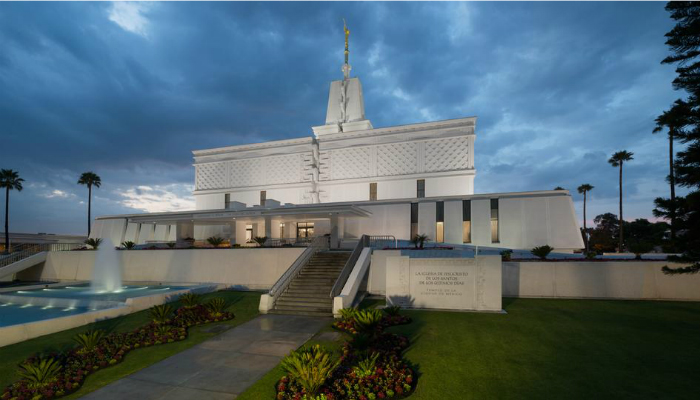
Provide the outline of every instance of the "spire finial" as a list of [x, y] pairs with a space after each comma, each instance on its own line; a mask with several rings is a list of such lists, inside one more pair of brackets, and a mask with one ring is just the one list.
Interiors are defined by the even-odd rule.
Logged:
[[344, 25], [345, 41], [345, 49], [344, 53], [345, 57], [345, 64], [348, 64], [349, 52], [348, 39], [350, 34], [350, 30], [347, 27], [347, 25], [345, 19], [343, 18]]
[[347, 25], [345, 19], [343, 18], [344, 25], [345, 41], [345, 49], [344, 53], [345, 57], [345, 61], [342, 69], [344, 76], [345, 80], [349, 79], [349, 73], [351, 69], [351, 68], [348, 62], [349, 56], [349, 52], [348, 39], [350, 34], [350, 30], [347, 27]]

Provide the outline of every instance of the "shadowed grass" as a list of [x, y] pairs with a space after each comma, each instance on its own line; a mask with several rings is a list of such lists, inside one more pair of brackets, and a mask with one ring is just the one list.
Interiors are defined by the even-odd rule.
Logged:
[[[213, 332], [207, 332], [213, 326], [218, 325], [237, 326], [257, 316], [260, 293], [252, 292], [220, 291], [201, 296], [203, 303], [214, 297], [222, 297], [230, 304], [227, 310], [236, 314], [233, 320], [189, 328], [189, 334], [186, 340], [134, 350], [128, 353], [121, 363], [98, 371], [88, 376], [80, 390], [65, 398], [77, 398], [108, 384], [200, 343], [218, 334]], [[36, 353], [48, 353], [66, 350], [76, 346], [73, 337], [77, 334], [93, 329], [102, 329], [108, 332], [124, 332], [133, 330], [151, 321], [147, 309], [136, 313], [40, 337], [16, 344], [0, 348], [0, 384], [3, 388], [19, 379], [17, 364]], [[179, 302], [174, 302], [173, 308], [179, 307]]]
[[[401, 333], [411, 338], [411, 345], [403, 357], [418, 370], [418, 385], [411, 399], [486, 399], [558, 398], [575, 399], [608, 398], [697, 398], [697, 373], [700, 365], [700, 304], [684, 302], [619, 301], [538, 299], [504, 299], [504, 307], [509, 314], [401, 311], [414, 319], [412, 324], [390, 328], [390, 332]], [[277, 367], [246, 391], [238, 399], [274, 399], [275, 383], [284, 373]], [[372, 300], [363, 304], [374, 306], [383, 302]]]

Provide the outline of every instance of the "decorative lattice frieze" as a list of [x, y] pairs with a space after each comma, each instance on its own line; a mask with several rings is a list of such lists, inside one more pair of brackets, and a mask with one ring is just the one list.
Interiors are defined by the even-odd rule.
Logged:
[[265, 175], [263, 159], [258, 158], [254, 159], [247, 159], [230, 161], [230, 187], [237, 187], [254, 186], [264, 184], [264, 177]]
[[295, 183], [301, 181], [301, 174], [302, 162], [299, 154], [282, 156], [270, 157], [265, 159], [267, 165], [265, 169], [266, 177], [266, 184], [274, 184]]
[[365, 177], [369, 176], [369, 165], [370, 151], [368, 147], [362, 147], [358, 148], [349, 148], [333, 150], [330, 157], [331, 171], [331, 179], [348, 179]]
[[455, 138], [438, 139], [425, 142], [425, 172], [460, 170], [469, 168], [469, 139], [466, 137], [453, 137]]
[[197, 166], [197, 180], [196, 185], [198, 190], [218, 189], [226, 187], [226, 167], [224, 163], [211, 163], [207, 164], [201, 164]]
[[416, 143], [392, 143], [389, 144], [377, 146], [377, 175], [382, 176], [413, 174], [418, 172], [417, 165], [417, 147]]

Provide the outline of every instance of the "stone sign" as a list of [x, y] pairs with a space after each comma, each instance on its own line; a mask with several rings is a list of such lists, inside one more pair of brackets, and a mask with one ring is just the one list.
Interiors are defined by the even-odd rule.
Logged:
[[476, 258], [444, 258], [440, 259], [418, 258], [410, 258], [406, 256], [387, 257], [386, 270], [387, 304], [398, 305], [407, 308], [425, 308], [459, 310], [502, 311], [501, 256], [480, 256]]

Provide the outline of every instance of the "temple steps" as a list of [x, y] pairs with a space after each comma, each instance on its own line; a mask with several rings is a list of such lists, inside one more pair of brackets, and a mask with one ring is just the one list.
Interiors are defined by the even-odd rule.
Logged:
[[275, 307], [269, 312], [275, 314], [317, 316], [332, 317], [333, 300], [330, 296], [330, 292], [345, 264], [351, 255], [350, 251], [328, 251], [317, 253], [304, 265], [299, 273], [290, 283], [287, 289], [280, 296], [275, 303]]

